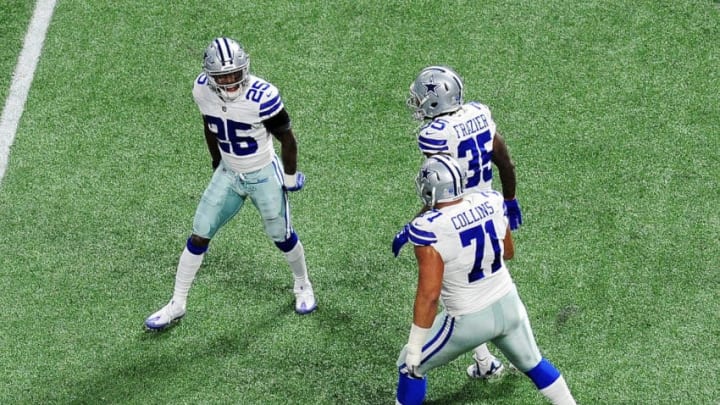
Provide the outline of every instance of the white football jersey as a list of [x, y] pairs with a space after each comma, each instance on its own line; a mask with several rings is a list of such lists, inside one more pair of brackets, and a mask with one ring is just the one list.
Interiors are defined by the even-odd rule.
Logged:
[[438, 251], [444, 261], [444, 272], [440, 299], [448, 314], [455, 316], [475, 312], [486, 308], [511, 290], [513, 281], [502, 257], [504, 248], [503, 244], [508, 224], [504, 211], [504, 198], [498, 191], [487, 191], [467, 194], [459, 204], [425, 212], [410, 223], [409, 240], [416, 246], [431, 246]]
[[275, 155], [275, 151], [272, 139], [272, 134], [268, 132], [262, 122], [279, 113], [284, 107], [280, 94], [277, 88], [268, 82], [250, 74], [245, 92], [236, 99], [228, 102], [221, 99], [208, 84], [208, 79], [205, 73], [201, 73], [195, 80], [193, 90], [193, 97], [200, 111], [209, 123], [209, 127], [216, 134], [223, 162], [236, 172], [245, 173], [256, 171], [271, 163]]
[[457, 112], [437, 117], [421, 127], [418, 137], [418, 144], [421, 151], [426, 154], [444, 153], [456, 158], [463, 166], [467, 172], [466, 192], [490, 190], [492, 185], [492, 166], [491, 161], [493, 149], [493, 141], [496, 131], [496, 125], [492, 118], [490, 110], [486, 105], [476, 102], [465, 103]]

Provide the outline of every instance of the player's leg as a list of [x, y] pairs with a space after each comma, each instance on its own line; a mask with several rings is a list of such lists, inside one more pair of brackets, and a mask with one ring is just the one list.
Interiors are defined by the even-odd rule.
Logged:
[[485, 310], [455, 318], [455, 326], [452, 338], [444, 348], [427, 361], [425, 367], [434, 367], [438, 364], [444, 364], [475, 347], [473, 354], [475, 362], [467, 368], [468, 374], [474, 378], [488, 378], [497, 376], [503, 371], [503, 364], [490, 353], [485, 342], [495, 337], [493, 327], [495, 319], [492, 311]]
[[548, 360], [544, 358], [534, 367], [524, 373], [533, 381], [539, 391], [554, 404], [559, 405], [575, 405], [576, 403], [568, 387], [566, 382], [558, 369]]
[[474, 349], [473, 355], [474, 363], [467, 367], [467, 375], [472, 378], [483, 379], [492, 378], [501, 375], [504, 369], [502, 362], [493, 355], [489, 350], [486, 344], [482, 344]]
[[493, 337], [493, 318], [491, 313], [480, 312], [475, 314], [465, 315], [455, 318], [448, 316], [446, 312], [442, 310], [436, 317], [429, 333], [427, 342], [423, 346], [421, 363], [416, 372], [422, 379], [411, 376], [405, 364], [406, 349], [403, 348], [398, 358], [397, 364], [399, 374], [396, 401], [401, 404], [405, 405], [417, 403], [421, 403], [425, 395], [426, 375], [430, 370], [447, 364], [461, 355], [470, 351], [479, 344]]
[[[423, 351], [420, 365], [415, 372], [419, 375], [412, 375], [405, 362], [407, 351], [406, 345], [403, 347], [400, 353], [396, 364], [398, 368], [398, 380], [396, 392], [396, 405], [421, 405], [426, 395], [427, 385], [427, 374], [428, 369], [425, 357], [431, 353], [427, 350], [433, 345], [433, 342], [443, 342], [448, 340], [454, 328], [454, 320], [443, 311], [436, 316], [433, 324], [428, 334], [429, 338], [427, 342], [423, 345]], [[439, 367], [440, 363], [436, 358], [435, 364]]]
[[254, 189], [250, 196], [261, 215], [266, 233], [283, 253], [293, 274], [294, 282], [293, 290], [296, 297], [295, 311], [300, 314], [307, 314], [317, 309], [317, 304], [309, 277], [305, 256], [304, 246], [291, 225], [291, 216], [287, 193], [282, 187], [281, 167], [276, 159], [273, 163], [252, 176], [245, 176], [248, 182], [256, 181]]
[[216, 170], [210, 183], [203, 194], [197, 207], [193, 223], [193, 233], [188, 240], [180, 256], [176, 272], [173, 296], [169, 303], [146, 319], [145, 326], [152, 330], [162, 330], [185, 315], [187, 297], [191, 286], [202, 263], [211, 239], [220, 228], [237, 213], [243, 204], [244, 198], [233, 190], [233, 176], [222, 170]]
[[560, 371], [548, 360], [543, 358], [537, 346], [529, 321], [526, 309], [515, 288], [499, 301], [493, 307], [499, 317], [504, 320], [505, 327], [502, 336], [493, 340], [493, 342], [519, 370], [523, 371], [533, 382], [539, 391], [554, 404], [563, 405], [574, 405], [575, 401]]

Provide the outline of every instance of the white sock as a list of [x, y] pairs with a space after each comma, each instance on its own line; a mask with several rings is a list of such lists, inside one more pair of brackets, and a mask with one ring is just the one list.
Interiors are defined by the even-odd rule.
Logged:
[[489, 351], [487, 344], [486, 345], [485, 343], [478, 346], [474, 349], [475, 356], [474, 356], [476, 360], [481, 361], [485, 360], [489, 358], [494, 357]]
[[184, 308], [186, 304], [188, 294], [192, 283], [203, 261], [204, 253], [200, 255], [196, 255], [190, 252], [186, 247], [183, 251], [180, 257], [176, 273], [174, 291], [172, 300], [178, 305]]
[[564, 379], [561, 375], [557, 380], [550, 385], [539, 391], [554, 404], [557, 405], [575, 405], [576, 403]]
[[294, 286], [299, 288], [300, 287], [310, 283], [306, 265], [304, 248], [301, 242], [299, 240], [294, 248], [288, 252], [284, 253], [294, 276]]

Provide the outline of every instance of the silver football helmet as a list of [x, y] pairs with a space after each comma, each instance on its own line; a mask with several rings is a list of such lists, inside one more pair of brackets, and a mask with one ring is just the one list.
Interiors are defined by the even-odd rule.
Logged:
[[417, 120], [431, 119], [441, 114], [456, 111], [463, 105], [463, 84], [462, 80], [454, 70], [448, 67], [442, 66], [429, 66], [422, 70], [410, 86], [410, 96], [407, 101], [407, 105], [413, 112], [413, 117]]
[[436, 154], [429, 157], [424, 161], [416, 178], [416, 186], [418, 195], [425, 205], [432, 208], [438, 203], [451, 201], [462, 197], [465, 191], [466, 174], [456, 159], [448, 155], [440, 154]]
[[203, 65], [203, 69], [207, 76], [209, 85], [218, 95], [222, 99], [226, 101], [231, 101], [237, 98], [243, 91], [249, 79], [249, 56], [238, 42], [232, 39], [224, 37], [217, 37], [207, 47], [204, 52]]

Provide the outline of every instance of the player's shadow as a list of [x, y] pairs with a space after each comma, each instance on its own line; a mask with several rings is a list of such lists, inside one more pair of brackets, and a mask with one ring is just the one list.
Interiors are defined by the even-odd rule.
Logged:
[[[173, 384], [188, 384], [182, 376], [192, 374], [199, 364], [222, 363], [226, 357], [252, 350], [270, 334], [276, 333], [279, 325], [299, 319], [339, 341], [356, 342], [360, 332], [386, 326], [382, 322], [369, 324], [366, 318], [357, 316], [352, 310], [329, 299], [320, 299], [317, 312], [303, 317], [294, 313], [294, 296], [292, 292], [292, 273], [282, 264], [272, 267], [256, 256], [239, 262], [232, 254], [209, 259], [197, 279], [204, 284], [207, 291], [237, 296], [239, 302], [266, 303], [260, 313], [255, 313], [250, 321], [245, 323], [242, 330], [223, 328], [210, 332], [197, 329], [197, 318], [202, 311], [198, 302], [184, 319], [163, 331], [146, 332], [142, 327], [142, 317], [138, 318], [137, 335], [128, 336], [121, 344], [102, 354], [83, 376], [70, 377], [65, 383], [67, 388], [53, 398], [35, 398], [37, 403], [151, 403], [158, 398], [148, 398], [153, 392], [165, 390]], [[395, 381], [393, 375], [381, 392], [368, 393], [367, 404], [384, 403], [387, 398], [393, 398]], [[378, 275], [377, 279], [366, 277], [372, 281], [363, 285], [366, 295], [381, 288], [382, 278]], [[395, 349], [382, 348], [381, 352], [388, 351], [388, 370], [394, 370]], [[321, 348], [310, 346], [313, 353], [307, 356], [323, 359], [329, 355]], [[175, 353], [168, 349], [174, 345], [174, 340], [194, 342], [178, 346]]]
[[[161, 381], [172, 381], [176, 379], [173, 375], [182, 375], [191, 372], [196, 360], [223, 356], [232, 352], [241, 352], [253, 344], [253, 335], [238, 333], [225, 334], [214, 336], [204, 345], [185, 345], [177, 356], [169, 356], [161, 350], [155, 352], [154, 347], [181, 331], [182, 320], [177, 325], [160, 332], [148, 332], [139, 328], [138, 336], [133, 343], [145, 347], [140, 353], [136, 348], [125, 350], [120, 348], [102, 363], [92, 366], [99, 368], [93, 372], [91, 377], [83, 381], [75, 382], [76, 387], [69, 398], [58, 398], [60, 403], [141, 403], [145, 400], [138, 395], [146, 395], [153, 385]], [[255, 330], [262, 330], [264, 325], [255, 325]], [[134, 353], [135, 358], [127, 359], [128, 353]]]
[[489, 381], [480, 381], [467, 379], [465, 383], [452, 390], [452, 392], [444, 395], [442, 397], [426, 400], [423, 404], [430, 405], [443, 405], [454, 404], [477, 403], [478, 400], [487, 399], [491, 399], [496, 402], [503, 403], [513, 403], [512, 399], [518, 383], [521, 383], [522, 376], [511, 372], [505, 374], [498, 379]]
[[[297, 316], [293, 310], [294, 297], [287, 287], [275, 285], [270, 288], [262, 288], [263, 279], [245, 278], [245, 285], [241, 276], [229, 283], [213, 267], [205, 270], [206, 279], [214, 279], [212, 288], [222, 288], [237, 289], [240, 296], [243, 291], [256, 291], [254, 298], [276, 303], [276, 307], [270, 306], [262, 315], [255, 314], [242, 330], [223, 328], [211, 332], [195, 329], [197, 321], [193, 322], [193, 317], [198, 317], [201, 311], [197, 305], [192, 313], [162, 331], [147, 331], [141, 321], [137, 327], [137, 334], [125, 340], [125, 347], [115, 347], [113, 353], [105, 353], [102, 361], [88, 366], [90, 376], [83, 379], [70, 379], [65, 383], [72, 386], [67, 397], [47, 398], [38, 402], [80, 403], [84, 404], [103, 403], [146, 403], [148, 392], [152, 392], [155, 385], [166, 386], [174, 381], [178, 383], [179, 376], [192, 374], [197, 364], [223, 360], [227, 356], [252, 350], [259, 340], [265, 339], [267, 335], [275, 333], [278, 324]], [[172, 340], [195, 342], [177, 347], [177, 355], [168, 355], [168, 347], [173, 345]], [[287, 298], [279, 299], [281, 291]]]

